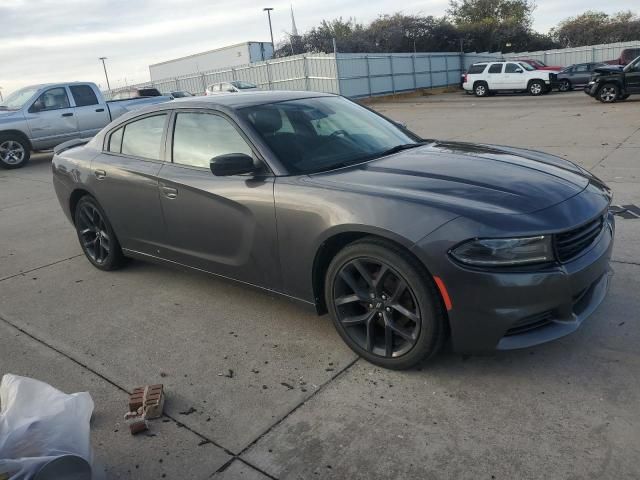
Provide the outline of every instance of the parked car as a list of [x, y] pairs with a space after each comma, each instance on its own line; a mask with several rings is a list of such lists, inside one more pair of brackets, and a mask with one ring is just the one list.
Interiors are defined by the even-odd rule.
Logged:
[[558, 90], [563, 92], [571, 90], [576, 87], [582, 87], [589, 82], [595, 68], [605, 66], [605, 64], [599, 63], [582, 63], [569, 66], [562, 70], [557, 74]]
[[354, 351], [374, 364], [393, 369], [406, 368], [437, 353], [449, 332], [455, 351], [473, 353], [528, 347], [575, 332], [606, 295], [614, 231], [610, 190], [589, 172], [564, 159], [544, 153], [509, 147], [425, 140], [392, 121], [343, 97], [323, 93], [267, 91], [189, 99], [152, 106], [116, 120], [85, 146], [59, 145], [53, 159], [53, 184], [63, 210], [73, 224], [88, 261], [102, 271], [121, 267], [124, 256], [190, 267], [283, 295], [330, 315], [339, 334]]
[[95, 84], [88, 82], [75, 82], [73, 83], [57, 83], [29, 86], [12, 93], [0, 105], [0, 166], [6, 168], [21, 168], [28, 162], [32, 151], [47, 150], [70, 139], [91, 137], [111, 121], [124, 113], [149, 104], [167, 101], [170, 97], [141, 98], [119, 101], [106, 101]]
[[113, 100], [117, 100], [137, 98], [151, 97], [164, 96], [157, 88], [149, 87], [143, 88], [128, 88], [124, 90], [119, 90], [113, 93], [112, 98]]
[[556, 81], [556, 73], [544, 70], [537, 70], [525, 62], [507, 61], [498, 61], [496, 62], [481, 62], [471, 65], [463, 80], [463, 87], [466, 92], [473, 92], [476, 96], [483, 97], [501, 91], [527, 91], [534, 96], [549, 92]]
[[626, 48], [628, 49], [623, 49], [620, 55], [617, 59], [611, 60], [604, 62], [604, 63], [612, 65], [620, 65], [624, 66], [632, 62], [636, 58], [640, 55], [640, 48]]
[[538, 70], [542, 70], [559, 71], [563, 69], [563, 67], [559, 66], [549, 66], [547, 65], [543, 62], [539, 60], [529, 59], [526, 59], [522, 60], [518, 60], [519, 62], [523, 62], [528, 64]]
[[195, 96], [193, 94], [187, 91], [182, 90], [180, 91], [172, 91], [168, 93], [167, 93], [163, 95], [170, 96], [171, 96], [175, 98], [182, 98]]
[[621, 70], [609, 67], [599, 67], [594, 70], [594, 75], [591, 80], [585, 88], [585, 93], [599, 100], [604, 103], [612, 103], [621, 100], [625, 100], [632, 94], [640, 93], [640, 55]]
[[250, 91], [256, 90], [258, 89], [257, 85], [249, 82], [241, 81], [232, 81], [230, 82], [226, 82], [216, 83], [208, 86], [205, 93], [207, 95], [216, 95], [222, 93], [234, 93]]

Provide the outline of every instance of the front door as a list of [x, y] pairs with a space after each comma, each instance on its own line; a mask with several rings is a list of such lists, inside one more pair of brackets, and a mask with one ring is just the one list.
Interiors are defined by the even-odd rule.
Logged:
[[640, 58], [633, 63], [632, 65], [628, 66], [625, 73], [625, 77], [626, 87], [627, 93], [633, 93], [635, 94], [640, 93]]
[[78, 126], [74, 111], [69, 100], [68, 92], [64, 86], [48, 88], [36, 99], [27, 112], [26, 117], [31, 133], [34, 149], [49, 149], [70, 139], [77, 137], [78, 131]]
[[515, 63], [510, 62], [505, 64], [504, 82], [508, 89], [513, 90], [525, 90], [527, 87], [527, 82], [525, 77], [524, 70], [521, 66]]
[[231, 153], [244, 153], [253, 157], [257, 165], [262, 165], [251, 147], [230, 119], [218, 114], [193, 111], [179, 111], [174, 118], [173, 136], [170, 142], [173, 162], [164, 164], [159, 175], [159, 193], [167, 231], [168, 258], [176, 262], [249, 283], [279, 288], [280, 282], [273, 190], [274, 182], [264, 166], [262, 172], [256, 175], [214, 176], [210, 169], [210, 160], [216, 156]]
[[163, 164], [165, 130], [168, 122], [169, 114], [163, 113], [150, 115], [130, 122], [107, 134], [103, 152], [92, 161], [88, 183], [106, 213], [123, 248], [155, 256], [161, 255], [166, 233], [158, 195], [158, 174]]

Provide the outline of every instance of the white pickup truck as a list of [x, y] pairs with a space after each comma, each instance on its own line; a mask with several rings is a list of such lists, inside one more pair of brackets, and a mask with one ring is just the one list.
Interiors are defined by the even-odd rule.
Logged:
[[146, 105], [168, 101], [173, 97], [166, 96], [145, 97], [126, 100], [106, 101], [96, 85], [89, 82], [74, 82], [37, 85], [23, 88], [9, 95], [0, 105], [0, 167], [9, 168], [21, 168], [28, 162], [32, 151], [48, 150], [68, 140], [92, 137], [105, 126], [118, 116]]

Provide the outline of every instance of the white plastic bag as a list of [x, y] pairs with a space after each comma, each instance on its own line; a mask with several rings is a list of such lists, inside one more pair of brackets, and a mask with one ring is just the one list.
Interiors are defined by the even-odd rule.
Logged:
[[92, 458], [90, 443], [90, 419], [95, 405], [88, 392], [66, 394], [41, 381], [15, 375], [8, 374], [3, 376], [0, 386], [0, 478], [4, 476], [16, 480], [25, 480], [33, 478], [44, 465], [63, 455], [77, 455], [91, 464]]

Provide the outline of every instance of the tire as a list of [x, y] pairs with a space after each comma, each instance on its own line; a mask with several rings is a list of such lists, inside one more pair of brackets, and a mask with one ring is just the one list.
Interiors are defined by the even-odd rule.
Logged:
[[479, 97], [483, 97], [488, 96], [489, 92], [488, 86], [486, 82], [477, 82], [474, 86], [474, 92], [475, 96]]
[[105, 213], [96, 200], [89, 195], [85, 195], [77, 203], [74, 214], [74, 221], [80, 245], [88, 260], [97, 268], [105, 271], [116, 270], [124, 264], [124, 257], [121, 248], [114, 231]]
[[559, 92], [565, 92], [570, 91], [574, 88], [573, 87], [571, 83], [568, 79], [563, 79], [560, 83], [558, 87]]
[[612, 83], [607, 83], [602, 86], [599, 90], [597, 94], [597, 99], [603, 103], [614, 103], [618, 98], [620, 94], [620, 89], [616, 84]]
[[533, 96], [538, 96], [544, 93], [545, 88], [546, 88], [544, 83], [542, 81], [538, 80], [534, 80], [529, 83], [528, 88], [528, 92]]
[[365, 238], [343, 248], [331, 261], [325, 279], [325, 301], [336, 329], [348, 346], [356, 353], [371, 363], [385, 368], [398, 370], [410, 368], [419, 362], [435, 355], [442, 346], [446, 331], [446, 325], [442, 301], [430, 276], [416, 259], [395, 244], [376, 238]]
[[31, 154], [31, 149], [29, 143], [22, 136], [9, 133], [0, 134], [0, 167], [7, 169], [15, 169], [24, 167], [29, 161]]

